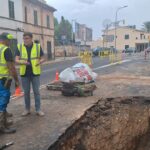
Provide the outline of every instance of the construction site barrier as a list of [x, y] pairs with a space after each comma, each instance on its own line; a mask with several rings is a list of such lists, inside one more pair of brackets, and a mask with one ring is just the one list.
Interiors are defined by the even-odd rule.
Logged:
[[85, 50], [87, 51], [79, 52], [79, 57], [81, 60], [81, 62], [86, 64], [90, 66], [92, 65], [92, 52]]
[[123, 58], [122, 53], [122, 51], [118, 51], [116, 52], [108, 50], [102, 50], [104, 51], [100, 51], [99, 54], [100, 59], [109, 58], [109, 62], [112, 63], [116, 62], [121, 63]]

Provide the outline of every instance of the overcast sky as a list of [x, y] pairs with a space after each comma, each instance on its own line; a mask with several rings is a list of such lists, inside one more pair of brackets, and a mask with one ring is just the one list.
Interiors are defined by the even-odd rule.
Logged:
[[101, 36], [102, 32], [101, 31], [103, 28], [103, 24], [104, 20], [108, 19], [114, 22], [116, 9], [121, 6], [128, 5], [128, 7], [123, 9], [118, 12], [118, 20], [126, 19], [125, 20], [126, 25], [136, 25], [138, 29], [142, 28], [142, 24], [146, 21], [150, 21], [150, 0], [47, 0], [47, 3], [57, 9], [57, 11], [53, 14], [60, 20], [61, 15], [62, 16], [63, 16], [71, 22], [72, 19], [76, 19], [76, 21], [82, 24], [85, 24], [93, 29], [93, 35], [94, 39], [96, 39]]

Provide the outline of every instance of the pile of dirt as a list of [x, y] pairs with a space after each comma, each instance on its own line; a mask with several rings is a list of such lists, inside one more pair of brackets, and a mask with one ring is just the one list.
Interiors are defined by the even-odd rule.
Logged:
[[150, 138], [150, 98], [146, 97], [120, 97], [116, 98], [111, 98], [101, 99], [89, 109], [85, 113], [81, 118], [76, 121], [73, 125], [68, 128], [65, 132], [54, 144], [49, 147], [49, 150], [146, 150], [150, 149], [150, 143], [148, 139]]

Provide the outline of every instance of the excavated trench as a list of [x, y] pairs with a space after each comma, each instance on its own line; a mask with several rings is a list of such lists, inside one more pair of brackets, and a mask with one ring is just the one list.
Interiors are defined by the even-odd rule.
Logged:
[[101, 99], [89, 109], [85, 113], [85, 114], [67, 129], [63, 135], [59, 137], [59, 138], [54, 144], [49, 147], [49, 150], [150, 150], [150, 98], [146, 97], [122, 97], [118, 98], [113, 98]]

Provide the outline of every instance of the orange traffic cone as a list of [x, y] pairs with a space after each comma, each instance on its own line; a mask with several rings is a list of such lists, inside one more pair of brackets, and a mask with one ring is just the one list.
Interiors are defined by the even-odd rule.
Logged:
[[57, 71], [56, 70], [55, 81], [59, 81], [59, 72]]
[[20, 87], [17, 87], [15, 91], [15, 94], [12, 96], [17, 96], [15, 97], [19, 96], [23, 96], [23, 92], [22, 92]]

